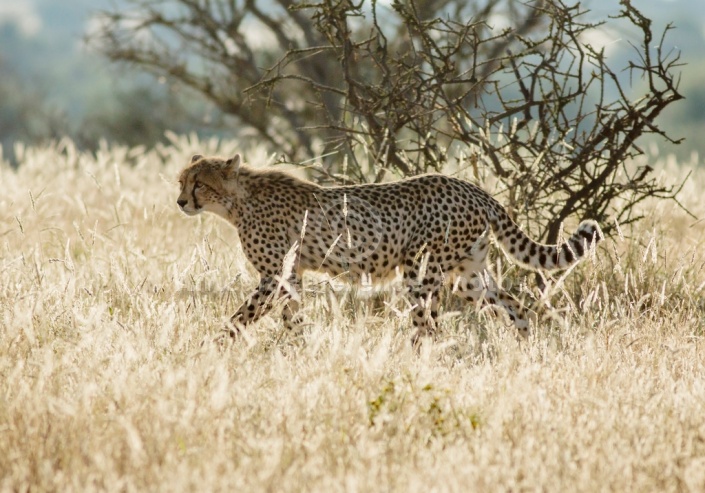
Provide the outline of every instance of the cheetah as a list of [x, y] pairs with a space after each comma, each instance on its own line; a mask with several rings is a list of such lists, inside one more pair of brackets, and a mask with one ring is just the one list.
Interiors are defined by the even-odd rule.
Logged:
[[[416, 330], [412, 340], [414, 345], [434, 331], [439, 305], [439, 294], [444, 283], [452, 281], [454, 293], [464, 300], [483, 303], [503, 308], [521, 335], [529, 335], [530, 321], [520, 302], [494, 283], [485, 265], [492, 233], [499, 245], [522, 265], [533, 270], [565, 269], [582, 258], [603, 237], [598, 224], [591, 220], [583, 221], [567, 242], [559, 245], [543, 245], [532, 240], [522, 231], [498, 202], [484, 190], [466, 181], [439, 174], [428, 174], [388, 183], [324, 187], [277, 170], [253, 168], [243, 163], [240, 154], [228, 159], [195, 155], [179, 177], [181, 191], [176, 203], [186, 215], [196, 215], [205, 211], [222, 217], [237, 229], [244, 253], [260, 275], [259, 285], [232, 316], [229, 332], [234, 338], [245, 326], [256, 321], [270, 310], [276, 300], [283, 304], [282, 316], [285, 326], [290, 329], [300, 322], [300, 291], [303, 272], [310, 270], [346, 277], [352, 282], [383, 280], [400, 272], [414, 308], [411, 313]], [[286, 259], [293, 259], [288, 268], [283, 268]]]

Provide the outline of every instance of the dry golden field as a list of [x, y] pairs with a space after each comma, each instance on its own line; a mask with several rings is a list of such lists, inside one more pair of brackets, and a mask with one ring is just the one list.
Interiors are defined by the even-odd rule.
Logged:
[[[286, 335], [277, 317], [266, 317], [228, 348], [209, 343], [258, 279], [243, 256], [234, 230], [215, 216], [186, 217], [177, 210], [175, 175], [192, 153], [218, 151], [218, 143], [175, 138], [172, 146], [149, 152], [106, 147], [95, 155], [77, 153], [69, 141], [45, 148], [18, 149], [22, 164], [16, 172], [4, 162], [0, 171], [0, 491], [273, 491], [365, 492], [626, 491], [705, 491], [705, 222], [689, 217], [672, 203], [643, 204], [646, 220], [601, 244], [595, 257], [582, 263], [552, 290], [535, 337], [519, 343], [505, 317], [450, 302], [441, 323], [442, 336], [416, 354], [409, 345], [412, 330], [403, 298], [394, 292], [371, 296], [363, 289], [343, 290], [319, 278], [308, 278], [305, 296], [305, 328], [301, 336]], [[705, 218], [705, 169], [695, 169], [680, 199], [699, 218]], [[688, 173], [688, 166], [651, 156], [663, 179], [674, 181]], [[243, 149], [253, 164], [268, 160], [263, 151]], [[514, 278], [520, 271], [504, 262], [501, 268]], [[221, 151], [229, 154], [236, 145], [229, 142]]]

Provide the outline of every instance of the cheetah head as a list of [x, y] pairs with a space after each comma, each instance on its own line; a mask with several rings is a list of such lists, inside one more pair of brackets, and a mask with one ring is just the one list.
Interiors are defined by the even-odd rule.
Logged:
[[228, 191], [227, 182], [237, 175], [241, 160], [240, 155], [236, 154], [233, 158], [227, 159], [194, 155], [191, 159], [190, 163], [181, 173], [178, 180], [181, 188], [180, 194], [177, 200], [177, 204], [185, 214], [192, 216], [205, 211], [215, 213], [227, 218], [229, 208], [232, 204], [232, 194]]

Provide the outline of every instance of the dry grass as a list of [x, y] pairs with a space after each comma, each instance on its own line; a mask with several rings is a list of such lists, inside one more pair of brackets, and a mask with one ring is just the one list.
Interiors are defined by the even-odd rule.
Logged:
[[[265, 318], [234, 346], [224, 349], [206, 343], [257, 280], [239, 248], [234, 231], [216, 217], [188, 218], [176, 211], [174, 174], [192, 152], [214, 150], [217, 144], [177, 140], [172, 148], [148, 153], [106, 148], [96, 156], [78, 155], [67, 142], [57, 148], [25, 149], [19, 171], [0, 166], [0, 321], [0, 491], [9, 491], [571, 491], [705, 491], [705, 247], [705, 227], [669, 204], [646, 204], [648, 217], [628, 239], [607, 240], [595, 260], [577, 268], [560, 288], [581, 293], [582, 305], [570, 307], [560, 289], [551, 301], [560, 317], [544, 323], [536, 337], [520, 345], [502, 318], [469, 310], [443, 319], [444, 336], [417, 355], [409, 348], [410, 322], [390, 309], [310, 283], [306, 307], [308, 326], [300, 338], [284, 337], [278, 318]], [[697, 170], [681, 199], [702, 218], [705, 171]], [[669, 179], [686, 171], [676, 165], [660, 163]], [[396, 309], [403, 310], [402, 299], [386, 297]]]

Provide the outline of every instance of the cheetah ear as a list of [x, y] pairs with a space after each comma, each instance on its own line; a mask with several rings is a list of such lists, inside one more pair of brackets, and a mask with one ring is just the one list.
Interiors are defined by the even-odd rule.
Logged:
[[203, 156], [199, 154], [194, 154], [196, 155], [193, 155], [190, 162], [193, 164], [194, 163], [199, 160], [203, 158]]
[[238, 173], [241, 162], [241, 157], [239, 153], [236, 153], [234, 156], [226, 161], [226, 169], [229, 175], [233, 175]]

